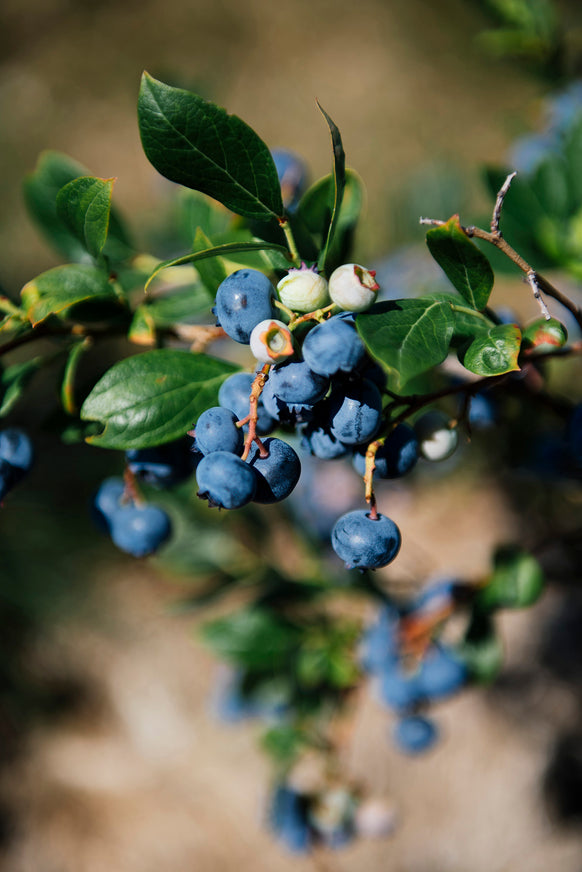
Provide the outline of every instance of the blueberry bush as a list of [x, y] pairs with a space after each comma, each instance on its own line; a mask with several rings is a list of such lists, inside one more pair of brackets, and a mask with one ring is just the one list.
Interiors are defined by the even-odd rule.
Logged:
[[[176, 185], [175, 255], [165, 260], [135, 249], [125, 222], [112, 203], [115, 179], [98, 179], [66, 155], [47, 151], [24, 183], [29, 214], [66, 262], [29, 280], [17, 298], [0, 297], [0, 416], [9, 417], [38, 371], [58, 367], [62, 439], [119, 452], [119, 474], [102, 482], [91, 505], [95, 526], [121, 550], [140, 559], [151, 555], [196, 577], [184, 608], [197, 608], [238, 591], [237, 607], [204, 624], [204, 640], [229, 667], [214, 707], [229, 722], [251, 717], [262, 722], [261, 742], [274, 767], [267, 820], [275, 836], [293, 852], [308, 852], [315, 844], [339, 848], [359, 833], [383, 833], [390, 825], [360, 786], [349, 783], [338, 765], [337, 721], [350, 716], [359, 686], [369, 678], [388, 716], [393, 743], [405, 754], [421, 755], [439, 741], [438, 704], [470, 685], [493, 682], [503, 663], [495, 613], [533, 605], [544, 590], [548, 539], [567, 553], [580, 512], [579, 488], [582, 475], [582, 406], [579, 388], [582, 317], [575, 286], [582, 273], [582, 122], [574, 89], [567, 108], [545, 133], [515, 145], [515, 166], [487, 168], [492, 211], [486, 222], [464, 224], [459, 215], [422, 217], [428, 248], [449, 284], [398, 298], [370, 266], [352, 262], [352, 248], [364, 197], [361, 177], [346, 166], [340, 129], [320, 106], [332, 145], [332, 172], [311, 184], [305, 160], [287, 150], [272, 151], [244, 121], [194, 94], [143, 74], [137, 112], [143, 149], [157, 171]], [[532, 532], [521, 541], [498, 543], [486, 579], [419, 579], [412, 594], [402, 595], [383, 568], [396, 561], [404, 534], [375, 493], [379, 482], [423, 474], [422, 468], [448, 463], [470, 441], [465, 457], [480, 450], [513, 497]], [[352, 464], [361, 479], [361, 503], [333, 518], [314, 493], [318, 467], [337, 461]], [[17, 426], [0, 431], [0, 495], [5, 511], [33, 462], [32, 438]], [[540, 312], [525, 324], [506, 306], [491, 306], [494, 273], [513, 275], [515, 295], [533, 295]], [[289, 551], [302, 552], [294, 570], [261, 546], [276, 527], [284, 529]], [[304, 753], [317, 757], [324, 773], [317, 789], [304, 790], [294, 777]], [[103, 340], [117, 338], [117, 360], [86, 385], [86, 359], [99, 363]], [[50, 351], [34, 354], [40, 339], [50, 342]], [[559, 270], [563, 284], [546, 276]]]

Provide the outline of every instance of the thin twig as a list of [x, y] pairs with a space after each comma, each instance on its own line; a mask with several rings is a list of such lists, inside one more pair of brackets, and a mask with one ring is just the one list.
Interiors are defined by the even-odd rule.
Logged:
[[512, 181], [518, 173], [515, 171], [508, 175], [499, 191], [497, 195], [496, 201], [493, 212], [491, 223], [491, 231], [493, 234], [500, 235], [499, 223], [500, 223], [501, 212], [505, 198], [509, 190]]

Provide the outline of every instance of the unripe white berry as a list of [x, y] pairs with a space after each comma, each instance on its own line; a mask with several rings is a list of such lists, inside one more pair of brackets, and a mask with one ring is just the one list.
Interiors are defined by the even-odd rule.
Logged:
[[258, 361], [265, 363], [274, 363], [282, 360], [290, 356], [294, 353], [291, 334], [287, 326], [281, 320], [267, 319], [260, 322], [253, 329], [250, 336], [250, 348], [252, 353]]
[[293, 269], [289, 271], [288, 275], [279, 281], [277, 288], [281, 302], [295, 312], [311, 312], [328, 305], [330, 301], [327, 282], [325, 278], [317, 273], [315, 269], [303, 266], [299, 269]]
[[451, 428], [449, 418], [443, 413], [436, 409], [425, 414], [415, 422], [414, 428], [419, 441], [419, 452], [426, 460], [435, 461], [445, 460], [453, 454], [457, 447], [459, 439], [458, 432], [455, 428]]
[[366, 310], [374, 303], [379, 286], [375, 279], [375, 271], [367, 269], [357, 264], [344, 264], [336, 269], [329, 278], [329, 294], [333, 302], [343, 310], [360, 312]]

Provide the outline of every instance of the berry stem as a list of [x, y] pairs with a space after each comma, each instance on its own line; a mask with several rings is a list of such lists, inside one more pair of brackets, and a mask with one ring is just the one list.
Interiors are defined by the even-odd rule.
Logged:
[[122, 499], [125, 502], [132, 502], [138, 507], [142, 507], [146, 504], [140, 492], [136, 476], [127, 464], [123, 474], [124, 483], [125, 487]]
[[365, 484], [365, 498], [370, 507], [370, 518], [373, 520], [378, 520], [378, 515], [375, 495], [373, 489], [373, 475], [375, 468], [375, 459], [377, 451], [385, 442], [388, 434], [387, 435], [370, 443], [367, 448], [365, 460], [365, 471], [363, 479]]
[[247, 460], [249, 454], [254, 441], [259, 448], [261, 458], [268, 456], [268, 452], [257, 435], [256, 429], [258, 418], [258, 400], [266, 383], [271, 365], [266, 363], [254, 378], [249, 398], [249, 404], [250, 408], [249, 415], [242, 422], [238, 422], [240, 427], [244, 423], [248, 423], [248, 431], [241, 460]]
[[338, 308], [334, 302], [326, 307], [315, 310], [298, 317], [294, 317], [290, 324], [288, 325], [290, 330], [292, 331], [300, 324], [310, 320], [315, 320], [319, 322], [326, 320], [326, 315], [333, 310]]

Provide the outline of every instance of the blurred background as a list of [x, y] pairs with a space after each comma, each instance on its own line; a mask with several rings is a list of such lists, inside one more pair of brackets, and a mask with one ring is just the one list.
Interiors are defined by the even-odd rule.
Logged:
[[[10, 421], [34, 432], [39, 458], [32, 477], [13, 494], [0, 516], [0, 867], [8, 872], [147, 872], [151, 870], [392, 870], [396, 872], [580, 871], [582, 867], [582, 777], [580, 601], [573, 592], [554, 586], [533, 611], [502, 618], [508, 665], [490, 691], [470, 691], [441, 708], [444, 741], [426, 760], [401, 757], [387, 742], [387, 718], [368, 694], [363, 693], [342, 762], [354, 778], [385, 799], [393, 813], [393, 833], [385, 839], [358, 842], [339, 853], [296, 859], [275, 845], [262, 821], [269, 773], [250, 726], [216, 724], [208, 703], [216, 676], [216, 662], [199, 641], [196, 615], [175, 613], [186, 581], [154, 561], [123, 558], [92, 526], [88, 508], [93, 490], [106, 475], [121, 473], [120, 457], [82, 444], [65, 446], [50, 430], [55, 387], [41, 376], [34, 384], [31, 402], [16, 409]], [[341, 130], [348, 164], [362, 176], [368, 192], [365, 214], [356, 239], [356, 260], [379, 265], [398, 252], [406, 271], [424, 262], [419, 216], [480, 215], [491, 207], [480, 173], [484, 164], [505, 164], [512, 141], [542, 124], [544, 98], [579, 74], [582, 10], [578, 2], [523, 4], [543, 11], [520, 28], [507, 24], [508, 10], [521, 4], [459, 0], [361, 0], [357, 5], [329, 0], [294, 0], [279, 4], [258, 0], [125, 0], [2, 0], [0, 21], [0, 286], [15, 298], [24, 282], [59, 262], [37, 234], [24, 209], [20, 184], [44, 149], [65, 151], [102, 178], [117, 177], [115, 199], [141, 245], [149, 245], [162, 216], [170, 213], [171, 188], [149, 165], [141, 149], [136, 119], [137, 94], [142, 70], [210, 98], [250, 123], [270, 147], [293, 148], [305, 158], [315, 180], [330, 170], [329, 135], [315, 104], [317, 98]], [[494, 481], [469, 475], [436, 474], [418, 486], [390, 493], [394, 515], [407, 542], [392, 576], [398, 583], [444, 571], [475, 580], [487, 572], [491, 547], [521, 527], [511, 499]], [[555, 654], [555, 641], [567, 638], [566, 655]], [[165, 257], [172, 244], [166, 240], [156, 253]], [[535, 314], [524, 294], [523, 314]]]

